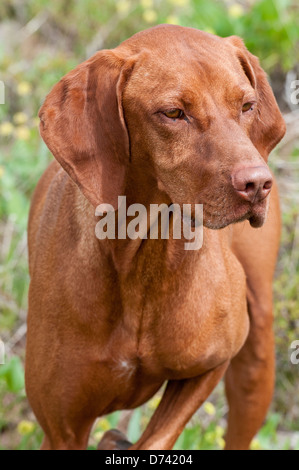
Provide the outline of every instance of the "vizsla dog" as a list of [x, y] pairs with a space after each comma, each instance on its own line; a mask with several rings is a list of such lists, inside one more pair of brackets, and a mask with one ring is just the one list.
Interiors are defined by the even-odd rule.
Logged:
[[[162, 25], [135, 35], [113, 50], [102, 50], [70, 72], [52, 89], [40, 111], [41, 135], [56, 159], [41, 178], [33, 198], [29, 224], [30, 283], [26, 375], [28, 399], [45, 433], [43, 449], [86, 449], [91, 427], [97, 417], [121, 409], [132, 409], [145, 403], [168, 381], [163, 397], [143, 435], [129, 449], [171, 449], [188, 421], [224, 376], [229, 407], [226, 449], [246, 449], [263, 422], [272, 397], [274, 378], [274, 346], [272, 328], [272, 280], [279, 246], [280, 218], [277, 189], [267, 165], [268, 155], [285, 134], [285, 125], [259, 60], [248, 52], [241, 39], [234, 37], [224, 39], [190, 28]], [[97, 239], [95, 208], [104, 203], [116, 207], [120, 195], [126, 196], [127, 206], [138, 202], [148, 208], [153, 204], [203, 204], [203, 247], [198, 250], [184, 250], [181, 240], [173, 238]], [[98, 448], [121, 449], [130, 445], [119, 432], [108, 431]]]

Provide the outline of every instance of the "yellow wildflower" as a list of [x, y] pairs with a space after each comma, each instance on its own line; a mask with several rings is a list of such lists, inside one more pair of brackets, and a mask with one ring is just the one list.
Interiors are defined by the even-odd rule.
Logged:
[[230, 16], [237, 19], [243, 16], [245, 11], [244, 10], [244, 9], [240, 4], [236, 3], [234, 4], [233, 4], [229, 7], [228, 12], [229, 16]]
[[166, 20], [166, 23], [175, 25], [179, 25], [180, 23], [180, 21], [178, 17], [174, 15], [170, 15]]
[[25, 96], [30, 94], [32, 90], [32, 87], [30, 83], [26, 81], [23, 81], [19, 83], [17, 87], [17, 92], [19, 96]]
[[206, 402], [203, 407], [205, 412], [209, 415], [212, 416], [214, 416], [216, 414], [216, 410], [214, 405], [210, 402]]
[[120, 0], [116, 5], [117, 12], [121, 14], [124, 14], [129, 12], [131, 5], [129, 1], [127, 0]]
[[35, 424], [32, 422], [27, 420], [23, 420], [18, 424], [17, 429], [18, 433], [23, 436], [30, 434], [34, 431], [35, 427]]
[[106, 418], [102, 418], [100, 419], [99, 419], [96, 425], [96, 431], [104, 431], [102, 432], [108, 431], [111, 427], [111, 426], [109, 422]]
[[221, 437], [217, 437], [216, 440], [217, 445], [221, 448], [219, 449], [224, 449], [226, 444], [224, 439]]
[[150, 410], [154, 411], [158, 406], [160, 402], [161, 398], [160, 396], [155, 396], [148, 402], [148, 406]]
[[253, 439], [252, 443], [251, 441], [250, 449], [253, 450], [262, 450], [262, 447], [259, 441], [257, 440], [259, 439]]
[[13, 135], [12, 134], [14, 130], [14, 127], [10, 122], [6, 121], [0, 125], [0, 135], [8, 137], [7, 136]]
[[152, 9], [148, 9], [144, 11], [143, 15], [143, 19], [148, 23], [153, 23], [157, 20], [158, 16], [155, 10]]
[[28, 140], [30, 137], [30, 131], [28, 127], [24, 126], [21, 126], [15, 129], [15, 135], [17, 139], [24, 140]]
[[225, 432], [225, 431], [222, 427], [218, 425], [217, 427], [216, 425], [215, 432], [216, 436], [219, 437], [223, 437], [223, 436]]
[[14, 123], [20, 125], [25, 124], [28, 120], [28, 116], [23, 112], [17, 112], [13, 117]]
[[215, 35], [216, 33], [214, 29], [209, 27], [205, 28], [204, 27], [204, 31], [207, 33], [213, 34]]

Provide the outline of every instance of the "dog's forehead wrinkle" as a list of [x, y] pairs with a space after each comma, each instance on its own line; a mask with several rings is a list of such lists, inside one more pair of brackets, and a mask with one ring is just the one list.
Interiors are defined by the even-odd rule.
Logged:
[[127, 89], [131, 90], [132, 97], [138, 96], [137, 91], [142, 90], [149, 96], [148, 103], [154, 104], [155, 101], [162, 100], [166, 105], [171, 102], [191, 106], [199, 102], [209, 95], [215, 100], [222, 99], [229, 102], [242, 99], [243, 95], [253, 89], [248, 82], [245, 75], [243, 80], [242, 75], [238, 76], [231, 69], [229, 63], [218, 65], [211, 62], [209, 57], [194, 57], [177, 58], [170, 63], [169, 61], [164, 61], [157, 63], [152, 57], [139, 65], [134, 72]]

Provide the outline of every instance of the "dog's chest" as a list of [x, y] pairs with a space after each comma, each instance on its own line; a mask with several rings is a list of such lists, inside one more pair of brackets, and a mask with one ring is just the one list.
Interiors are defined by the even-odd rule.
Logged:
[[158, 272], [156, 278], [146, 271], [132, 280], [132, 285], [127, 285], [126, 289], [135, 293], [124, 305], [124, 313], [121, 323], [120, 339], [126, 343], [114, 365], [118, 373], [133, 377], [137, 374], [142, 374], [171, 379], [195, 376], [216, 366], [235, 354], [243, 344], [248, 330], [244, 274], [236, 260], [230, 260], [231, 269], [227, 271], [225, 263], [219, 265], [218, 269], [211, 272], [209, 265], [214, 262], [212, 258], [197, 266], [182, 266], [182, 270], [175, 273], [169, 273], [168, 277]]

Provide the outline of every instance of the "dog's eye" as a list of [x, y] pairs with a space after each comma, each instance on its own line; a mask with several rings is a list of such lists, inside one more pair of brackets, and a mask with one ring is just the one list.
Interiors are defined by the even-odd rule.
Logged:
[[171, 109], [171, 110], [164, 112], [164, 115], [169, 118], [172, 119], [181, 119], [184, 115], [183, 111], [179, 109]]
[[245, 113], [249, 111], [253, 111], [254, 107], [254, 103], [248, 102], [249, 103], [245, 103], [242, 108], [242, 112]]

